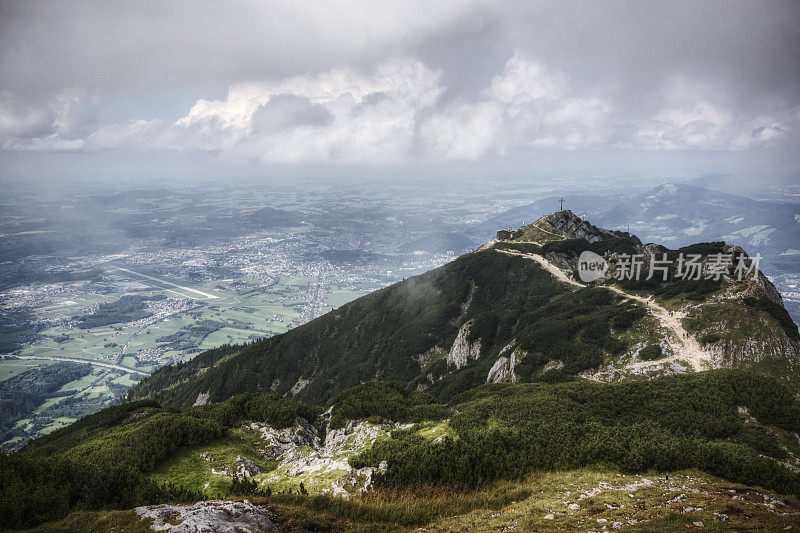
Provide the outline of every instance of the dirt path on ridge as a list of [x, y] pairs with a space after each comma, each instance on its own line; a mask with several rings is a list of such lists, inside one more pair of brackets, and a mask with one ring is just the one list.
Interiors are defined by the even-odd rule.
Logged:
[[[699, 343], [682, 325], [679, 319], [683, 316], [675, 312], [671, 312], [656, 303], [652, 299], [628, 293], [615, 286], [602, 285], [597, 287], [605, 288], [622, 296], [639, 302], [646, 306], [659, 321], [662, 326], [670, 332], [667, 336], [667, 341], [673, 352], [672, 356], [652, 361], [640, 361], [626, 365], [625, 369], [636, 369], [654, 366], [675, 361], [684, 361], [690, 364], [694, 371], [705, 370], [714, 367], [711, 358], [703, 349]], [[503, 254], [522, 257], [536, 262], [560, 281], [578, 287], [585, 287], [587, 286], [571, 278], [562, 270], [540, 255], [497, 249], [496, 251]]]

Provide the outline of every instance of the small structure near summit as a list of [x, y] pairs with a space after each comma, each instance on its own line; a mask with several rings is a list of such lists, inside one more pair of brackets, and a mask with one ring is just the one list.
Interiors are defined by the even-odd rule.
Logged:
[[502, 230], [498, 230], [496, 236], [496, 240], [501, 241], [505, 241], [511, 239], [512, 235], [512, 231], [509, 229], [500, 229]]

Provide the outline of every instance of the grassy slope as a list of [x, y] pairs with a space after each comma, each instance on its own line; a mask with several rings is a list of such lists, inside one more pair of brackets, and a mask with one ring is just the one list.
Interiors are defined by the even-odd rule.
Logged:
[[[616, 521], [627, 531], [668, 532], [696, 528], [694, 522], [702, 522], [704, 530], [779, 530], [788, 526], [799, 527], [799, 515], [778, 516], [770, 511], [769, 505], [774, 503], [779, 513], [800, 513], [800, 504], [795, 497], [784, 497], [725, 481], [696, 471], [681, 471], [668, 476], [652, 472], [641, 476], [596, 469], [582, 470], [535, 474], [520, 486], [530, 489], [533, 496], [511, 504], [498, 511], [478, 509], [455, 517], [444, 517], [426, 525], [427, 531], [494, 531], [514, 529], [529, 531], [562, 531], [610, 529]], [[579, 504], [579, 510], [570, 510], [570, 504]]]
[[[687, 516], [671, 513], [678, 507], [666, 501], [700, 483], [713, 485], [689, 496], [692, 502], [705, 501], [706, 513], [688, 513], [690, 519], [712, 520], [713, 511], [739, 506], [738, 516], [753, 515], [766, 526], [780, 522], [748, 499], [738, 504], [718, 487], [738, 480], [788, 491], [798, 489], [798, 475], [785, 472], [768, 454], [784, 460], [800, 451], [791, 434], [800, 430], [800, 402], [771, 378], [734, 371], [720, 371], [614, 385], [587, 382], [485, 386], [460, 396], [448, 423], [441, 422], [442, 411], [426, 393], [409, 393], [392, 384], [366, 384], [341, 396], [335, 418], [384, 419], [393, 416], [403, 420], [434, 413], [436, 421], [423, 421], [409, 431], [377, 442], [363, 462], [389, 460], [389, 469], [377, 492], [350, 501], [324, 496], [302, 497], [296, 494], [274, 494], [266, 503], [297, 527], [338, 527], [345, 530], [402, 529], [421, 525], [454, 530], [475, 519], [481, 527], [500, 525], [499, 516], [527, 527], [539, 527], [547, 509], [569, 526], [598, 515], [611, 520], [661, 520], [665, 530]], [[178, 482], [194, 488], [209, 481], [208, 465], [198, 457], [207, 451], [231, 467], [239, 454], [258, 461], [258, 437], [241, 429], [242, 420], [266, 420], [277, 426], [288, 424], [297, 414], [313, 419], [322, 411], [272, 396], [254, 395], [179, 413], [160, 412], [147, 404], [119, 406], [93, 416], [81, 426], [60, 431], [18, 455], [18, 459], [67, 460], [76, 466], [117, 463], [135, 468], [162, 482]], [[604, 496], [583, 498], [581, 513], [569, 513], [555, 502], [576, 498], [563, 493], [575, 475], [581, 487], [599, 486], [600, 481], [628, 485], [654, 467], [662, 471], [681, 470], [698, 465], [725, 478], [728, 482], [695, 473], [685, 474], [692, 478], [642, 489], [643, 504], [609, 510], [604, 504], [617, 505], [626, 491], [602, 487]], [[147, 446], [166, 423], [169, 427], [228, 428], [222, 436], [217, 428], [174, 443], [172, 451]], [[119, 520], [122, 529], [130, 514], [76, 514], [62, 522], [63, 527], [90, 530]], [[429, 483], [450, 483], [432, 491], [424, 488]], [[276, 465], [261, 461], [259, 465], [267, 472]], [[114, 500], [111, 505], [145, 503]], [[226, 479], [213, 489], [224, 493]], [[41, 485], [33, 473], [29, 487]], [[750, 409], [746, 416], [738, 412], [738, 406]], [[624, 479], [616, 475], [618, 466], [626, 473]], [[741, 494], [754, 491], [733, 488]], [[161, 436], [169, 438], [172, 428]]]
[[[260, 457], [257, 448], [259, 440], [255, 432], [245, 430], [241, 428], [231, 429], [226, 439], [181, 449], [164, 461], [149, 475], [158, 484], [174, 483], [185, 487], [190, 490], [203, 493], [209, 497], [223, 497], [228, 494], [232, 481], [230, 477], [212, 474], [212, 469], [234, 472], [237, 467], [236, 458], [241, 455], [252, 461], [265, 473], [274, 470], [279, 464], [275, 461], [267, 461]], [[214, 461], [206, 461], [201, 455], [210, 454]]]
[[0, 455], [0, 527], [36, 523], [57, 518], [76, 508], [124, 508], [147, 502], [168, 501], [173, 498], [199, 498], [184, 486], [161, 486], [150, 478], [149, 474], [166, 461], [188, 448], [223, 441], [232, 442], [231, 435], [244, 420], [261, 421], [280, 428], [290, 425], [297, 416], [313, 420], [319, 415], [321, 409], [270, 395], [240, 395], [220, 404], [193, 408], [180, 412], [163, 411], [150, 401], [114, 406], [94, 414], [74, 424], [31, 442], [21, 451], [8, 456]]
[[[620, 353], [625, 349], [610, 328], [623, 329], [633, 323], [624, 316], [642, 317], [635, 304], [619, 306], [620, 299], [599, 288], [572, 292], [533, 262], [487, 250], [462, 257], [442, 267], [361, 298], [289, 332], [244, 348], [241, 352], [205, 367], [210, 358], [192, 368], [161, 371], [135, 389], [134, 396], [151, 393], [167, 407], [187, 407], [202, 393], [210, 393], [210, 401], [220, 401], [241, 391], [269, 391], [284, 395], [300, 378], [311, 380], [296, 398], [322, 404], [343, 390], [369, 380], [395, 380], [413, 387], [430, 385], [426, 376], [430, 374], [437, 383], [430, 390], [443, 399], [484, 383], [489, 370], [508, 343], [516, 340], [530, 355], [517, 370], [522, 381], [537, 381], [546, 362], [556, 359], [566, 364], [561, 374], [573, 375], [602, 363], [607, 356]], [[482, 358], [457, 371], [443, 360], [462, 324], [472, 321], [469, 342], [480, 341]], [[439, 353], [422, 369], [415, 357], [428, 352]], [[177, 380], [163, 379], [167, 374], [182, 375]], [[168, 385], [159, 391], [158, 382]]]
[[[671, 474], [668, 481], [663, 474], [651, 472], [640, 475], [623, 474], [610, 469], [586, 468], [574, 470], [534, 474], [517, 483], [501, 482], [474, 493], [449, 492], [440, 490], [418, 493], [381, 491], [348, 500], [282, 494], [252, 501], [276, 513], [281, 531], [335, 530], [345, 532], [388, 531], [415, 531], [421, 527], [435, 532], [524, 530], [533, 531], [568, 531], [610, 528], [614, 522], [622, 522], [626, 531], [670, 532], [694, 528], [693, 522], [702, 522], [706, 530], [743, 530], [778, 531], [790, 526], [794, 529], [800, 527], [800, 503], [797, 499], [732, 483], [695, 471], [682, 471]], [[147, 522], [142, 521], [131, 511], [75, 512], [61, 521], [44, 525], [29, 531], [97, 532], [142, 533], [149, 531]], [[577, 503], [581, 509], [569, 510], [570, 503]]]
[[539, 307], [553, 297], [566, 291], [532, 262], [487, 251], [464, 256], [440, 268], [363, 297], [285, 334], [265, 340], [206, 370], [187, 382], [157, 393], [156, 397], [168, 406], [184, 407], [193, 403], [199, 393], [210, 392], [212, 402], [246, 390], [274, 390], [280, 394], [287, 392], [301, 377], [312, 380], [297, 398], [321, 403], [351, 386], [377, 378], [409, 383], [421, 374], [420, 366], [412, 357], [426, 352], [438, 344], [449, 348], [462, 322], [470, 317], [461, 317], [461, 305], [467, 301], [471, 286], [478, 286], [470, 309], [477, 313], [500, 304], [510, 312]]
[[543, 244], [547, 242], [564, 239], [569, 237], [562, 232], [557, 230], [548, 224], [543, 222], [539, 222], [525, 226], [516, 231], [513, 235], [513, 240], [523, 242], [533, 242]]

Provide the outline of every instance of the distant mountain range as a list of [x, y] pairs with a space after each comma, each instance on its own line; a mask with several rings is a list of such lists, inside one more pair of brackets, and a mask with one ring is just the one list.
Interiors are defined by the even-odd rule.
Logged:
[[800, 266], [800, 204], [759, 201], [689, 185], [665, 184], [622, 202], [596, 218], [598, 224], [615, 229], [629, 228], [647, 242], [657, 242], [672, 246], [683, 246], [700, 241], [723, 241], [744, 247], [752, 254], [759, 253], [767, 259], [771, 268], [796, 271]]
[[791, 198], [796, 202], [800, 202], [800, 176], [792, 172], [781, 175], [761, 175], [756, 178], [749, 174], [735, 175], [737, 174], [719, 173], [702, 175], [685, 182], [690, 185], [756, 199], [769, 201], [774, 200], [784, 202]]

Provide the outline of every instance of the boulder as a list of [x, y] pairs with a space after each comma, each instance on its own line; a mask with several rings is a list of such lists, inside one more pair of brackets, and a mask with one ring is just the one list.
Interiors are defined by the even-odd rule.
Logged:
[[256, 506], [246, 500], [242, 502], [222, 501], [211, 501], [199, 502], [193, 505], [162, 505], [138, 507], [134, 511], [143, 519], [149, 518], [154, 520], [150, 527], [151, 531], [166, 531], [172, 533], [203, 533], [207, 532], [222, 533], [230, 533], [245, 532], [254, 533], [278, 531], [267, 511]]
[[252, 461], [246, 458], [241, 456], [237, 456], [236, 460], [237, 464], [237, 475], [243, 477], [250, 478], [260, 473], [259, 467]]

